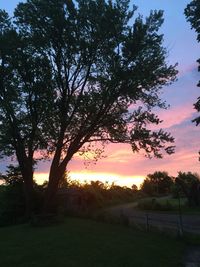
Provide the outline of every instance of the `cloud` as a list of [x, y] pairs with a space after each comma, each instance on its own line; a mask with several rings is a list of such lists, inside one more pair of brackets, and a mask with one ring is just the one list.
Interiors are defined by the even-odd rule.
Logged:
[[187, 120], [188, 122], [192, 123], [191, 121], [194, 117], [195, 111], [192, 105], [189, 102], [189, 104], [178, 106], [176, 106], [167, 110], [161, 110], [158, 112], [157, 113], [160, 119], [164, 121], [160, 124], [158, 125], [162, 128], [169, 128], [173, 126], [177, 125]]
[[[152, 159], [150, 160], [146, 158], [141, 154], [133, 154], [130, 146], [121, 144], [114, 144], [108, 145], [105, 152], [108, 156], [106, 158], [101, 160], [95, 165], [89, 165], [87, 169], [95, 172], [117, 173], [122, 176], [128, 176], [132, 175], [139, 176], [145, 176], [149, 173], [159, 170], [163, 171], [164, 170], [168, 171], [172, 175], [176, 175], [178, 171], [190, 171], [199, 172], [200, 163], [198, 161], [198, 151], [200, 148], [200, 144], [199, 140], [200, 134], [200, 128], [191, 123], [191, 121], [193, 114], [191, 111], [190, 117], [186, 111], [180, 118], [171, 113], [172, 118], [170, 122], [166, 125], [168, 131], [170, 131], [175, 138], [176, 153], [172, 155], [164, 155], [164, 159]], [[69, 166], [73, 169], [83, 170], [84, 166], [81, 166], [81, 162], [72, 162]]]
[[198, 70], [198, 64], [199, 63], [195, 62], [191, 64], [186, 66], [182, 65], [178, 67], [179, 71], [178, 76], [179, 79], [190, 76], [194, 77], [195, 79], [197, 78]]

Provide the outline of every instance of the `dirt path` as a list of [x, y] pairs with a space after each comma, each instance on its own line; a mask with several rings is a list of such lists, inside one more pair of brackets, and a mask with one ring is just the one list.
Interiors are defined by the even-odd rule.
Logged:
[[[182, 224], [182, 228], [183, 232], [186, 232], [194, 234], [200, 234], [200, 215], [193, 215], [183, 214], [180, 219], [180, 215], [178, 214], [167, 212], [163, 212], [141, 211], [136, 209], [137, 201], [132, 203], [124, 204], [109, 208], [105, 211], [114, 216], [120, 217], [121, 215], [126, 216], [129, 220], [129, 222], [146, 225], [148, 217], [148, 224], [155, 227], [165, 229], [170, 229], [176, 231], [176, 232], [180, 230], [180, 224]], [[186, 251], [183, 257], [183, 267], [200, 267], [200, 246], [189, 246]], [[169, 197], [163, 197], [167, 199]]]
[[186, 251], [184, 258], [184, 266], [187, 267], [200, 267], [200, 247], [190, 246], [192, 247], [188, 247], [188, 249]]
[[150, 227], [151, 226], [161, 228], [165, 228], [169, 229], [178, 230], [180, 229], [186, 232], [197, 234], [200, 234], [200, 215], [193, 215], [183, 214], [180, 216], [181, 215], [177, 213], [164, 212], [142, 211], [140, 211], [134, 208], [137, 206], [137, 202], [132, 202], [134, 203], [130, 203], [117, 206], [109, 208], [105, 211], [107, 212], [114, 216], [120, 217], [122, 215], [127, 217], [128, 218], [130, 222], [138, 224], [144, 224], [148, 223]]

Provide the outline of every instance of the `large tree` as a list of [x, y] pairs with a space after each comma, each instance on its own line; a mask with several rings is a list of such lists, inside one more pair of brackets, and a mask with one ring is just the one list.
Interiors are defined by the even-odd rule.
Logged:
[[27, 210], [29, 216], [33, 207], [32, 203], [33, 191], [33, 178], [34, 154], [37, 149], [44, 147], [43, 133], [41, 129], [48, 113], [47, 110], [50, 105], [50, 99], [47, 100], [52, 91], [47, 89], [50, 87], [51, 77], [48, 66], [49, 62], [44, 56], [38, 55], [30, 42], [25, 36], [20, 34], [5, 11], [0, 10], [0, 156], [11, 155], [15, 153], [21, 172], [24, 182]]
[[[200, 4], [199, 0], [194, 0], [189, 3], [185, 9], [185, 14], [188, 22], [189, 21], [190, 23], [192, 28], [195, 29], [195, 30], [197, 34], [197, 41], [200, 42]], [[194, 106], [198, 113], [199, 111], [200, 113], [200, 97], [198, 97], [197, 101], [194, 105]], [[200, 116], [198, 116], [193, 120], [198, 126], [200, 123]], [[200, 58], [196, 61], [200, 64]], [[200, 87], [200, 80], [197, 85], [198, 86]], [[199, 64], [198, 71], [200, 71], [200, 66]], [[200, 152], [199, 153], [200, 155]]]
[[[49, 62], [44, 66], [38, 62], [38, 72], [42, 75], [51, 73], [51, 87], [52, 93], [50, 97], [51, 105], [51, 114], [41, 128], [45, 141], [47, 154], [52, 154], [52, 161], [49, 174], [49, 181], [46, 193], [44, 209], [50, 211], [60, 181], [70, 161], [75, 153], [87, 151], [92, 148], [98, 155], [99, 151], [96, 147], [96, 142], [129, 143], [135, 153], [143, 149], [148, 156], [161, 157], [164, 149], [167, 153], [172, 153], [174, 148], [170, 145], [173, 140], [170, 134], [165, 132], [161, 129], [157, 131], [151, 130], [148, 126], [152, 124], [158, 125], [161, 121], [153, 112], [154, 107], [165, 108], [165, 104], [160, 98], [159, 94], [163, 86], [168, 85], [175, 80], [177, 72], [174, 66], [168, 66], [166, 62], [167, 51], [163, 46], [163, 35], [158, 32], [163, 22], [163, 11], [152, 11], [145, 20], [141, 15], [133, 19], [135, 8], [130, 9], [128, 0], [107, 1], [103, 0], [92, 1], [88, 0], [69, 1], [63, 0], [29, 0], [25, 3], [20, 3], [15, 11], [15, 21], [17, 29], [23, 40], [28, 40], [34, 50], [34, 55]], [[45, 84], [43, 84], [43, 91], [48, 91]], [[45, 116], [45, 110], [40, 114]]]

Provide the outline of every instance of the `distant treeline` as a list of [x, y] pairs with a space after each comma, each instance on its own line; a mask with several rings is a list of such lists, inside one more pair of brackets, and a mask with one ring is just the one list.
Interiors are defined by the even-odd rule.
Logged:
[[[60, 181], [55, 203], [55, 210], [65, 212], [67, 210], [78, 212], [89, 212], [95, 209], [96, 210], [111, 205], [134, 201], [138, 198], [143, 196], [142, 192], [138, 190], [137, 186], [133, 184], [132, 188], [119, 186], [113, 183], [111, 184], [105, 183], [98, 181], [92, 181], [89, 183], [85, 182], [83, 184], [77, 181], [71, 180], [67, 172]], [[0, 185], [0, 225], [5, 225], [18, 223], [26, 221], [25, 212], [25, 206], [24, 183], [19, 167], [9, 166], [6, 175], [0, 175], [0, 180], [4, 183]], [[34, 204], [35, 202], [34, 210], [34, 214], [40, 214], [42, 210], [42, 205], [46, 188], [49, 182], [44, 182], [41, 186], [34, 182]]]
[[[167, 172], [158, 171], [147, 175], [139, 189], [133, 184], [131, 188], [114, 184], [104, 183], [100, 181], [94, 181], [82, 183], [70, 179], [68, 172], [65, 173], [59, 184], [59, 189], [56, 197], [55, 206], [55, 211], [65, 213], [68, 211], [72, 211], [76, 213], [87, 213], [113, 205], [130, 202], [149, 196], [158, 196], [171, 195], [175, 198], [182, 197], [186, 197], [190, 206], [200, 206], [200, 177], [198, 174], [189, 172], [179, 172], [176, 178], [169, 176]], [[0, 225], [6, 225], [18, 223], [26, 221], [25, 212], [24, 182], [18, 167], [9, 166], [6, 174], [0, 176], [0, 180], [4, 182], [0, 186]], [[35, 199], [34, 214], [40, 214], [42, 210], [42, 205], [46, 188], [49, 182], [44, 182], [41, 186], [34, 182], [35, 193], [34, 198]]]

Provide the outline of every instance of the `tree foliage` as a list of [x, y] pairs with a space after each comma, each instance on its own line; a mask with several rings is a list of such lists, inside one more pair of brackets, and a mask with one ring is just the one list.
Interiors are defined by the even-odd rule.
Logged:
[[172, 186], [173, 185], [173, 181], [171, 177], [169, 176], [167, 172], [166, 172], [157, 171], [152, 174], [148, 174], [143, 183], [141, 187], [142, 191], [150, 195], [154, 195], [169, 194]]
[[176, 180], [176, 186], [178, 190], [178, 193], [184, 194], [187, 198], [190, 206], [194, 205], [199, 206], [200, 204], [200, 177], [197, 173], [185, 172], [179, 172], [177, 177]]
[[34, 155], [36, 150], [44, 148], [45, 145], [43, 126], [46, 120], [49, 116], [48, 109], [51, 104], [52, 97], [49, 95], [53, 92], [49, 89], [51, 82], [50, 68], [48, 60], [43, 56], [38, 54], [33, 45], [16, 27], [5, 11], [0, 10], [0, 156], [10, 156], [15, 154], [25, 183], [27, 204], [27, 213], [31, 205], [31, 199], [33, 192], [33, 167], [35, 162]]
[[10, 185], [23, 184], [23, 179], [20, 168], [21, 167], [17, 166], [10, 165], [7, 167], [6, 174], [2, 175], [0, 175], [0, 180], [2, 180], [3, 184], [7, 185], [8, 186]]
[[[26, 202], [25, 195], [26, 197], [26, 192], [25, 182], [24, 182], [20, 167], [18, 166], [9, 165], [7, 168], [6, 173], [0, 175], [0, 181], [4, 182], [0, 185], [0, 226], [25, 222], [28, 218], [27, 219], [26, 206]], [[32, 210], [35, 214], [40, 212], [42, 203], [43, 195], [43, 187], [38, 185], [34, 181], [33, 185], [35, 190], [32, 198], [33, 202]]]
[[[197, 34], [197, 41], [200, 42], [200, 3], [198, 0], [194, 0], [189, 4], [188, 4], [185, 10], [185, 14], [188, 22], [189, 21], [190, 23], [192, 28], [195, 29], [195, 30]], [[194, 106], [198, 113], [199, 111], [200, 113], [200, 97], [198, 97], [197, 101], [194, 105]], [[198, 116], [193, 120], [198, 126], [200, 123], [200, 116]], [[200, 58], [196, 61], [200, 64]], [[199, 83], [196, 85], [200, 87], [200, 80]], [[199, 64], [198, 71], [200, 71], [200, 66]]]
[[6, 226], [4, 225], [14, 224], [18, 222], [22, 222], [25, 217], [25, 205], [24, 184], [21, 173], [20, 169], [18, 166], [16, 167], [12, 165], [9, 165], [6, 170], [6, 174], [5, 174], [0, 175], [0, 181], [4, 183], [0, 184], [0, 226]]
[[[130, 8], [128, 0], [107, 1], [103, 0], [94, 1], [86, 0], [69, 1], [61, 0], [29, 0], [18, 5], [15, 11], [13, 26], [9, 18], [3, 20], [3, 25], [7, 25], [7, 19], [12, 25], [8, 27], [20, 44], [15, 55], [13, 48], [8, 50], [13, 53], [7, 55], [9, 79], [4, 75], [2, 91], [7, 97], [2, 96], [1, 107], [2, 114], [0, 127], [2, 128], [1, 140], [17, 155], [17, 147], [13, 139], [19, 144], [23, 155], [22, 159], [30, 158], [29, 163], [33, 164], [34, 152], [38, 149], [45, 149], [47, 155], [52, 154], [52, 160], [46, 197], [46, 206], [50, 203], [54, 196], [65, 171], [68, 163], [76, 152], [85, 152], [92, 148], [98, 155], [99, 151], [96, 147], [96, 142], [129, 143], [135, 153], [144, 150], [147, 156], [162, 157], [163, 150], [172, 154], [174, 150], [171, 144], [174, 140], [169, 133], [162, 130], [154, 131], [148, 126], [152, 124], [158, 125], [161, 121], [153, 111], [154, 107], [165, 108], [165, 104], [160, 98], [160, 92], [162, 87], [169, 84], [175, 80], [177, 72], [174, 66], [168, 66], [166, 62], [167, 51], [163, 46], [163, 35], [158, 32], [163, 22], [163, 11], [152, 11], [149, 16], [145, 19], [140, 15], [134, 18], [135, 7]], [[14, 131], [10, 131], [13, 126], [17, 133], [17, 138]], [[4, 107], [7, 102], [9, 106], [9, 111]], [[1, 29], [3, 38], [7, 35]], [[14, 117], [10, 122], [11, 113]], [[6, 47], [10, 46], [7, 40]], [[2, 69], [6, 68], [3, 63]]]

